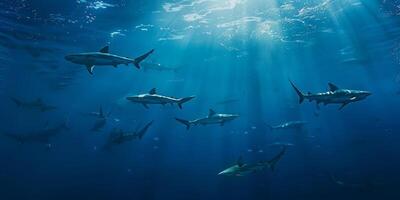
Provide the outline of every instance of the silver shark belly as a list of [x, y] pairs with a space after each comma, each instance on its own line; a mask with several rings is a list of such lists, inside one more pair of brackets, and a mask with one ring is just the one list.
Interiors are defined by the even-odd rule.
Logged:
[[152, 95], [154, 96], [148, 96], [138, 99], [132, 101], [134, 101], [142, 103], [151, 104], [160, 104], [175, 103], [179, 100], [172, 98], [164, 96], [156, 95]]

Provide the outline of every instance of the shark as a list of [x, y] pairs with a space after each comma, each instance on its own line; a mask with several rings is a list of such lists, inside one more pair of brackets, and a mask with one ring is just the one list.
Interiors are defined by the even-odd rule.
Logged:
[[148, 93], [127, 97], [125, 98], [128, 100], [135, 103], [139, 103], [143, 105], [144, 107], [148, 109], [148, 104], [159, 104], [163, 105], [168, 104], [177, 104], [180, 109], [182, 109], [182, 105], [196, 97], [192, 96], [181, 98], [170, 97], [157, 94], [156, 88], [152, 88]]
[[216, 113], [214, 110], [210, 109], [209, 108], [209, 112], [208, 116], [201, 118], [189, 121], [190, 120], [179, 119], [181, 118], [175, 118], [177, 121], [185, 125], [187, 129], [188, 130], [189, 130], [191, 126], [198, 125], [218, 124], [220, 124], [222, 127], [226, 122], [231, 121], [239, 117], [239, 115], [237, 114], [224, 114]]
[[286, 151], [286, 145], [280, 152], [271, 159], [266, 161], [260, 161], [256, 163], [252, 164], [248, 164], [244, 163], [242, 157], [240, 156], [235, 165], [232, 166], [218, 173], [218, 175], [231, 176], [242, 176], [264, 170], [266, 168], [268, 168], [274, 171], [276, 165], [281, 159], [285, 153]]
[[18, 134], [4, 133], [3, 135], [22, 144], [29, 142], [35, 143], [33, 142], [49, 144], [49, 140], [53, 137], [61, 133], [61, 132], [70, 130], [70, 129], [65, 121], [64, 123], [58, 125], [50, 128], [47, 127], [42, 130], [38, 131], [34, 131], [26, 133]]
[[137, 131], [133, 131], [129, 132], [129, 131], [126, 132], [121, 129], [113, 129], [111, 133], [110, 134], [107, 144], [104, 146], [109, 147], [113, 145], [118, 145], [129, 141], [136, 140], [141, 140], [148, 130], [153, 123], [155, 121], [149, 121], [151, 122], [147, 123], [144, 127]]
[[325, 105], [330, 104], [342, 104], [339, 108], [339, 110], [343, 109], [345, 106], [351, 103], [363, 100], [365, 99], [372, 94], [372, 93], [368, 91], [356, 90], [344, 89], [340, 89], [339, 87], [332, 83], [328, 83], [329, 89], [330, 90], [326, 92], [316, 93], [307, 92], [309, 93], [304, 93], [299, 90], [292, 81], [289, 80], [292, 86], [296, 92], [299, 97], [299, 101], [300, 105], [305, 99], [308, 99], [310, 102], [315, 101], [317, 105], [318, 106], [321, 102]]
[[278, 125], [273, 126], [269, 125], [267, 126], [271, 129], [269, 130], [282, 130], [295, 129], [299, 129], [303, 128], [306, 123], [307, 125], [307, 122], [303, 121], [288, 121], [290, 122], [286, 122]]
[[94, 114], [98, 114], [95, 122], [91, 130], [92, 131], [98, 132], [102, 130], [102, 128], [106, 125], [107, 121], [107, 119], [108, 115], [104, 115], [102, 107], [100, 106], [99, 112], [97, 113], [91, 113]]
[[50, 105], [45, 104], [41, 98], [39, 98], [35, 100], [31, 101], [25, 101], [15, 98], [16, 97], [11, 97], [11, 100], [19, 107], [27, 109], [34, 109], [39, 110], [42, 112], [51, 111], [57, 109], [57, 107]]
[[106, 46], [97, 52], [92, 52], [73, 54], [65, 56], [66, 60], [76, 64], [83, 65], [85, 65], [89, 73], [89, 74], [93, 75], [93, 70], [95, 66], [112, 66], [116, 68], [118, 65], [123, 64], [127, 65], [131, 63], [133, 63], [136, 68], [140, 69], [140, 63], [144, 60], [151, 54], [155, 51], [153, 49], [142, 55], [134, 59], [113, 54], [109, 53], [109, 46]]

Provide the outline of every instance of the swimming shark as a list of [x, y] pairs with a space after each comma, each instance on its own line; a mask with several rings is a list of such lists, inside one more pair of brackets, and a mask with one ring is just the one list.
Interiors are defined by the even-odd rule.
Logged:
[[271, 159], [267, 161], [260, 161], [254, 164], [247, 164], [243, 163], [243, 161], [242, 157], [239, 157], [236, 164], [218, 173], [218, 175], [231, 176], [242, 176], [264, 170], [266, 168], [270, 168], [273, 172], [274, 170], [276, 165], [281, 159], [284, 154], [285, 154], [286, 150], [286, 145], [278, 154]]
[[157, 94], [156, 89], [157, 88], [152, 88], [148, 93], [136, 95], [134, 96], [126, 97], [126, 99], [132, 102], [138, 103], [142, 104], [145, 108], [149, 108], [147, 104], [159, 104], [164, 105], [169, 103], [172, 104], [177, 104], [180, 109], [182, 109], [182, 104], [187, 102], [196, 97], [194, 96], [187, 97], [181, 98], [177, 98], [165, 96]]
[[61, 124], [51, 128], [44, 128], [43, 130], [30, 132], [21, 134], [17, 134], [5, 133], [3, 135], [22, 144], [28, 142], [37, 142], [42, 143], [49, 144], [49, 139], [59, 134], [64, 131], [68, 131], [69, 129], [67, 122], [65, 122]]
[[143, 137], [147, 132], [149, 128], [153, 123], [155, 121], [150, 121], [150, 122], [146, 124], [143, 128], [137, 131], [127, 132], [125, 132], [121, 129], [114, 129], [111, 133], [109, 137], [108, 143], [105, 145], [108, 146], [115, 145], [124, 143], [129, 141], [136, 140], [141, 140]]
[[269, 125], [267, 126], [271, 129], [269, 130], [279, 130], [296, 129], [300, 129], [306, 124], [308, 123], [304, 121], [288, 121], [290, 122], [285, 122], [285, 123], [274, 126]]
[[329, 91], [321, 93], [303, 93], [295, 86], [293, 82], [289, 80], [292, 86], [298, 95], [299, 97], [299, 101], [300, 105], [305, 99], [307, 99], [311, 102], [316, 100], [317, 106], [321, 103], [325, 105], [330, 104], [341, 104], [340, 108], [338, 109], [340, 110], [344, 107], [350, 103], [363, 100], [367, 97], [371, 95], [372, 93], [368, 91], [354, 90], [345, 89], [341, 89], [332, 83], [328, 83], [329, 87]]
[[133, 59], [112, 54], [109, 53], [109, 46], [105, 46], [98, 52], [89, 52], [85, 53], [73, 54], [65, 56], [66, 60], [76, 64], [85, 65], [89, 73], [92, 75], [93, 73], [94, 66], [105, 66], [110, 65], [116, 67], [121, 64], [123, 64], [127, 65], [131, 63], [132, 63], [138, 68], [140, 68], [140, 63], [145, 59], [151, 54], [155, 51], [153, 49], [146, 53], [134, 59]]
[[105, 115], [104, 114], [101, 105], [99, 111], [99, 112], [94, 125], [93, 126], [91, 130], [92, 131], [98, 132], [101, 131], [102, 128], [106, 125], [107, 121], [108, 114], [107, 116]]
[[239, 115], [237, 114], [219, 114], [214, 111], [215, 110], [209, 109], [209, 113], [208, 116], [190, 121], [182, 119], [176, 118], [175, 119], [179, 122], [185, 125], [186, 125], [187, 130], [190, 129], [191, 126], [198, 125], [218, 124], [219, 124], [222, 126], [223, 126], [225, 122], [231, 121], [239, 117]]
[[39, 98], [33, 101], [25, 101], [12, 97], [10, 97], [13, 102], [19, 107], [29, 109], [37, 109], [43, 112], [49, 111], [57, 109], [57, 107], [45, 104], [42, 100], [43, 99]]

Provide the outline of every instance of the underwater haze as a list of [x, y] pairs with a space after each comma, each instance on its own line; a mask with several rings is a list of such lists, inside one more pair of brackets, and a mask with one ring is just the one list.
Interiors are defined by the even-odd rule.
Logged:
[[91, 200], [126, 199], [138, 200], [269, 199], [315, 200], [360, 199], [400, 200], [400, 134], [400, 105], [400, 1], [396, 0], [58, 0], [0, 0], [0, 200], [87, 199]]

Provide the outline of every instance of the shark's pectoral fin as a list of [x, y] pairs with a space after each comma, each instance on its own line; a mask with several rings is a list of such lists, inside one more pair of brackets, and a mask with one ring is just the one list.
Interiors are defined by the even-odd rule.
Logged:
[[353, 97], [349, 99], [352, 100], [352, 101], [357, 99], [357, 97]]
[[350, 103], [348, 102], [344, 102], [346, 103], [343, 103], [339, 109], [340, 110], [341, 110], [348, 104]]
[[112, 66], [115, 68], [117, 68], [119, 66], [116, 64]]
[[86, 67], [88, 71], [92, 76], [93, 74], [94, 65], [86, 65]]
[[142, 105], [147, 109], [149, 108], [148, 105], [143, 103]]

